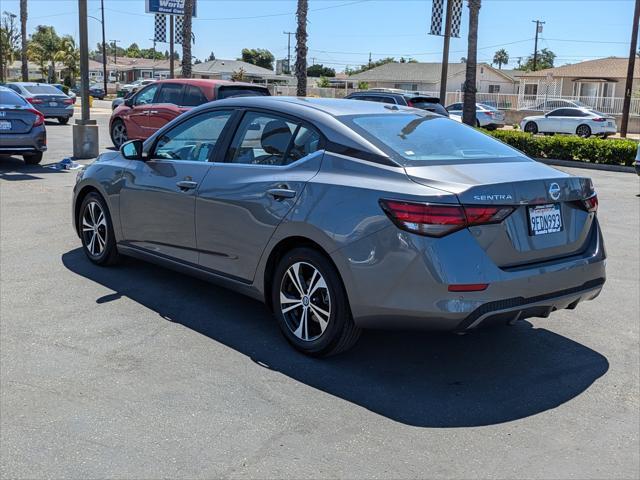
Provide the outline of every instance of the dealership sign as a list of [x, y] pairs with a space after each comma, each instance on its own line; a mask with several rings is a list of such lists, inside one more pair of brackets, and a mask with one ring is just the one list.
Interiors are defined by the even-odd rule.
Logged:
[[[184, 16], [185, 12], [185, 0], [146, 0], [146, 12], [148, 13], [178, 15]], [[192, 16], [196, 17], [196, 0], [193, 0], [193, 12]]]

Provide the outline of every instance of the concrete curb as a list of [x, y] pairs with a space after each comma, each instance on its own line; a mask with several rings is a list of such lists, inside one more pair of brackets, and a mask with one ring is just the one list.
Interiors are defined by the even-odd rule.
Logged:
[[606, 171], [628, 173], [636, 173], [635, 168], [631, 166], [614, 165], [604, 164], [597, 164], [586, 162], [549, 159], [536, 158], [537, 161], [550, 165], [567, 167]]

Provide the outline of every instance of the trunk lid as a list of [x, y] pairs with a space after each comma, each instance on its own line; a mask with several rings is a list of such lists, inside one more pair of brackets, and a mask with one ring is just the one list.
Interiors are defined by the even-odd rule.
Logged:
[[28, 133], [31, 129], [37, 117], [37, 115], [27, 109], [18, 107], [16, 108], [6, 108], [0, 107], [0, 135], [5, 134], [15, 134]]
[[[524, 160], [509, 162], [484, 162], [413, 167], [407, 167], [406, 172], [411, 180], [427, 186], [441, 189], [455, 194], [463, 205], [497, 205], [514, 207], [515, 211], [500, 223], [475, 226], [469, 228], [479, 244], [498, 266], [505, 268], [555, 259], [580, 253], [588, 244], [594, 218], [585, 208], [581, 201], [593, 195], [593, 187], [590, 178], [571, 176], [535, 161]], [[533, 210], [536, 205], [553, 205], [552, 210], [558, 207], [563, 227], [560, 231], [535, 235], [535, 231], [540, 231], [540, 225], [532, 226], [532, 219], [542, 214], [541, 209]]]

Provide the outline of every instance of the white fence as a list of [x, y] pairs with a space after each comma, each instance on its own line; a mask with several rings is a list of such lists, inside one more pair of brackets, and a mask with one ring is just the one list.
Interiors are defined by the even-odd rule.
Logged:
[[[477, 102], [486, 104], [502, 110], [536, 110], [549, 111], [556, 108], [568, 106], [565, 101], [578, 102], [606, 114], [622, 114], [623, 97], [596, 97], [574, 96], [557, 96], [487, 93], [477, 92], [476, 96]], [[307, 96], [326, 98], [343, 98], [351, 92], [358, 91], [353, 89], [308, 87]], [[273, 95], [296, 96], [296, 86], [270, 86]], [[447, 92], [444, 106], [463, 101], [463, 91]], [[630, 115], [640, 115], [640, 98], [631, 98]], [[431, 96], [439, 96], [439, 92], [426, 91], [406, 93], [418, 93]]]

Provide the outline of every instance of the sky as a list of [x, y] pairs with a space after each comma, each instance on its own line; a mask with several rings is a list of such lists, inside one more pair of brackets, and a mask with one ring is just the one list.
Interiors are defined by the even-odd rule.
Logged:
[[[556, 66], [596, 58], [611, 56], [628, 56], [634, 5], [633, 0], [482, 0], [479, 21], [478, 46], [478, 61], [491, 62], [495, 51], [503, 47], [510, 55], [509, 69], [517, 66], [518, 56], [523, 60], [534, 51], [535, 19], [545, 21], [538, 48], [548, 48], [557, 54]], [[308, 33], [309, 63], [320, 63], [340, 71], [367, 63], [370, 52], [372, 59], [403, 56], [426, 62], [440, 62], [442, 54], [442, 37], [428, 35], [432, 0], [309, 0]], [[287, 37], [283, 32], [296, 30], [295, 0], [197, 0], [197, 16], [192, 23], [196, 40], [192, 55], [203, 60], [213, 51], [217, 59], [237, 59], [243, 48], [267, 48], [278, 58], [287, 58]], [[145, 13], [145, 0], [105, 0], [106, 40], [120, 40], [119, 46], [125, 47], [134, 42], [142, 48], [151, 48], [154, 25], [153, 15]], [[28, 0], [28, 29], [30, 33], [38, 25], [53, 25], [59, 34], [70, 34], [78, 39], [77, 0]], [[468, 10], [464, 1], [461, 38], [451, 38], [450, 62], [456, 62], [467, 55]], [[99, 21], [89, 18], [89, 44], [92, 49], [101, 40], [101, 27]], [[19, 14], [19, 0], [0, 0], [0, 10]], [[100, 18], [100, 0], [88, 0], [89, 15]], [[163, 51], [169, 48], [167, 44], [158, 44], [157, 49]], [[296, 39], [292, 36], [292, 51]]]

